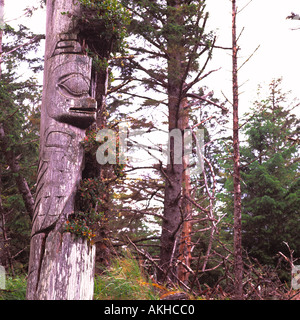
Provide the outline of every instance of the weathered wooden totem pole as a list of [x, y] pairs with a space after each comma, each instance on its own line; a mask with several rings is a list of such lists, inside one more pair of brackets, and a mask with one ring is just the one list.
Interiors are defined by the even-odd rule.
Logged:
[[96, 112], [95, 87], [92, 70], [92, 59], [87, 56], [76, 17], [80, 17], [82, 8], [77, 0], [47, 0], [47, 24], [43, 96], [41, 116], [40, 141], [40, 156], [31, 243], [27, 295], [27, 299], [62, 300], [87, 300], [93, 297], [95, 249], [87, 240], [73, 237], [74, 235], [65, 231], [65, 224], [69, 216], [74, 212], [75, 198], [81, 178], [84, 165], [84, 151], [81, 143], [85, 135], [85, 130], [96, 120]]

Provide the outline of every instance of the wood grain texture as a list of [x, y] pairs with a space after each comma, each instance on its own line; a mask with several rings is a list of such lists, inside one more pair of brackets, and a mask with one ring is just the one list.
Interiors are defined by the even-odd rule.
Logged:
[[80, 15], [81, 8], [77, 1], [69, 0], [47, 1], [47, 21], [43, 97], [41, 115], [40, 142], [40, 154], [33, 222], [27, 293], [27, 299], [60, 300], [76, 299], [81, 300], [92, 299], [95, 253], [95, 249], [90, 243], [83, 239], [77, 239], [71, 234], [65, 232], [64, 226], [68, 216], [75, 211], [75, 198], [82, 175], [84, 164], [84, 153], [82, 142], [85, 136], [85, 130], [96, 120], [96, 101], [92, 95], [92, 59], [86, 55], [78, 39], [78, 32], [75, 16]]

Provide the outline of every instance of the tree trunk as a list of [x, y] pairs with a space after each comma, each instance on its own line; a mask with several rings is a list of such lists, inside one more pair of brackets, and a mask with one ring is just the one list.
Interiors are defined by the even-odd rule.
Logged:
[[[105, 185], [101, 193], [101, 203], [98, 209], [102, 213], [101, 226], [97, 230], [96, 253], [96, 264], [101, 267], [95, 271], [98, 272], [103, 272], [103, 268], [108, 268], [111, 263], [112, 247], [110, 241], [108, 240], [109, 236], [109, 230], [108, 223], [112, 209], [111, 198], [108, 185]], [[107, 128], [107, 115], [106, 100], [107, 94], [109, 73], [108, 68], [96, 71], [96, 92], [97, 110], [96, 125], [97, 131], [103, 129]], [[96, 160], [96, 158], [93, 154], [93, 160], [91, 164], [92, 167], [97, 168], [97, 172], [90, 178], [99, 178], [103, 181], [108, 181], [112, 175], [112, 166], [108, 164], [104, 165], [100, 165]], [[99, 58], [103, 59], [108, 59], [110, 55], [109, 51], [105, 50], [107, 56]]]
[[[180, 239], [179, 250], [179, 259], [181, 263], [179, 263], [177, 273], [179, 280], [188, 285], [189, 276], [190, 274], [189, 270], [191, 263], [191, 249], [192, 245], [191, 241], [192, 225], [191, 216], [192, 218], [192, 209], [190, 201], [187, 199], [191, 198], [191, 186], [189, 164], [189, 154], [183, 156], [183, 166], [182, 189], [182, 193], [183, 197], [181, 207], [182, 215], [183, 219]], [[187, 101], [185, 98], [184, 103], [184, 111], [183, 115], [180, 120], [183, 121], [181, 125], [184, 129], [188, 129], [189, 116], [187, 106]]]
[[95, 247], [85, 239], [77, 238], [72, 234], [65, 232], [65, 224], [69, 217], [75, 210], [75, 198], [82, 175], [84, 151], [81, 143], [85, 136], [85, 130], [96, 120], [96, 100], [91, 96], [94, 86], [92, 76], [92, 63], [78, 39], [79, 30], [76, 18], [81, 16], [81, 7], [78, 2], [70, 0], [47, 1], [47, 18], [44, 84], [41, 118], [40, 141], [40, 155], [30, 254], [27, 294], [27, 299], [62, 300], [72, 299], [81, 300], [92, 299], [95, 257]]
[[[177, 149], [179, 144], [178, 139], [182, 139], [182, 131], [179, 130], [179, 136], [174, 138], [170, 137], [169, 146], [169, 162], [165, 171], [167, 177], [166, 181], [164, 201], [164, 217], [162, 227], [160, 261], [160, 265], [165, 274], [160, 274], [159, 279], [160, 281], [164, 281], [167, 273], [172, 280], [176, 280], [174, 276], [177, 272], [175, 265], [176, 260], [178, 256], [179, 234], [182, 221], [181, 206], [183, 174], [183, 165], [176, 156], [178, 149]], [[175, 99], [171, 97], [169, 104], [169, 133], [174, 129], [179, 129], [178, 125], [178, 117], [182, 109], [182, 103], [180, 102], [180, 92], [177, 91], [174, 96], [179, 98]], [[180, 154], [183, 150], [179, 150]]]
[[236, 34], [236, 16], [237, 12], [236, 5], [236, 1], [232, 0], [232, 47], [233, 53], [232, 57], [233, 65], [233, 69], [232, 73], [233, 79], [233, 149], [234, 171], [233, 177], [234, 187], [234, 267], [235, 289], [234, 296], [235, 294], [235, 299], [239, 300], [243, 298], [243, 286], [242, 282], [243, 276], [242, 243], [242, 236], [241, 213], [241, 196], [240, 173], [240, 162], [239, 139], [239, 122], [238, 109], [239, 105], [238, 94], [238, 79], [237, 56], [238, 48]]
[[[169, 133], [173, 134], [176, 129], [180, 136], [179, 140], [171, 137], [169, 139], [169, 160], [165, 172], [167, 179], [166, 179], [164, 203], [164, 217], [162, 227], [160, 261], [160, 265], [165, 274], [159, 273], [159, 280], [164, 281], [169, 273], [170, 280], [175, 280], [177, 273], [175, 262], [178, 256], [178, 247], [179, 243], [178, 238], [182, 220], [181, 208], [182, 190], [183, 168], [182, 156], [183, 128], [183, 121], [179, 121], [184, 114], [185, 99], [182, 95], [183, 91], [183, 85], [182, 80], [185, 70], [182, 63], [185, 59], [184, 51], [181, 46], [180, 40], [172, 33], [168, 39], [168, 87], [167, 91], [168, 95], [168, 111]], [[182, 17], [178, 14], [177, 10], [180, 6], [180, 1], [166, 1], [170, 9], [167, 24], [178, 24], [183, 23]]]

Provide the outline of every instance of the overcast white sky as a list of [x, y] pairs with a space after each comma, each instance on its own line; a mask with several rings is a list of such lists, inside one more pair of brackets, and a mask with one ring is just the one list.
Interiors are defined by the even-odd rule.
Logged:
[[[249, 57], [259, 44], [259, 49], [249, 62], [240, 70], [239, 79], [240, 84], [245, 83], [240, 90], [245, 92], [240, 96], [240, 107], [242, 112], [248, 108], [250, 104], [255, 98], [258, 84], [269, 84], [273, 78], [283, 77], [285, 91], [292, 90], [294, 97], [300, 97], [300, 29], [294, 31], [290, 29], [300, 27], [300, 21], [286, 20], [286, 16], [293, 12], [300, 13], [300, 0], [253, 0], [240, 14], [237, 21], [238, 29], [245, 28], [239, 43], [241, 48], [240, 55], [240, 65]], [[215, 30], [218, 37], [217, 44], [221, 46], [230, 47], [231, 43], [231, 0], [207, 0], [207, 9], [210, 13], [208, 28]], [[203, 84], [214, 90], [216, 96], [222, 98], [221, 90], [231, 99], [231, 57], [229, 51], [215, 49], [213, 59], [207, 68], [214, 69], [221, 67], [221, 70], [210, 76]], [[21, 16], [23, 11], [26, 6], [38, 4], [38, 0], [5, 0], [5, 20], [15, 19]], [[21, 20], [19, 19], [9, 22], [14, 25], [20, 21], [31, 28], [34, 32], [41, 33], [45, 32], [45, 12], [40, 10], [33, 17]], [[237, 0], [238, 7], [241, 8], [249, 2], [249, 0]]]
[[[243, 27], [245, 28], [239, 42], [241, 48], [239, 66], [251, 55], [256, 48], [260, 45], [259, 49], [244, 67], [239, 71], [239, 84], [246, 83], [240, 88], [240, 92], [244, 92], [240, 97], [240, 108], [245, 111], [248, 107], [250, 102], [255, 100], [258, 84], [264, 84], [267, 86], [273, 78], [283, 77], [284, 89], [287, 91], [292, 90], [295, 97], [300, 97], [300, 29], [293, 31], [291, 29], [300, 27], [300, 21], [292, 20], [285, 19], [292, 11], [300, 14], [300, 0], [253, 0], [237, 17], [238, 34]], [[218, 37], [217, 44], [226, 47], [231, 45], [231, 0], [209, 0], [207, 3], [207, 8], [210, 13], [210, 20], [209, 25], [211, 29], [216, 30]], [[231, 90], [231, 56], [223, 50], [215, 50], [213, 61], [213, 68], [220, 66], [222, 70], [211, 76], [207, 82], [212, 88], [216, 82], [217, 84], [216, 88], [220, 88], [230, 96]], [[238, 8], [243, 8], [250, 0], [237, 0]], [[216, 89], [217, 94], [220, 90]]]

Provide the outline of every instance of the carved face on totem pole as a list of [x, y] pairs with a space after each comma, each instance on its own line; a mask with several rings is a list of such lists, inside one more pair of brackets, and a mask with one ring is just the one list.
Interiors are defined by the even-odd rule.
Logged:
[[53, 55], [50, 59], [52, 60], [48, 72], [47, 86], [46, 90], [54, 93], [45, 101], [48, 116], [60, 122], [69, 124], [73, 126], [85, 129], [91, 125], [95, 121], [96, 109], [96, 100], [92, 98], [91, 79], [92, 61], [90, 57], [82, 54], [82, 49], [79, 43], [75, 40], [68, 40], [60, 39], [56, 46]]
[[33, 229], [33, 234], [49, 228], [59, 227], [74, 210], [75, 197], [80, 180], [83, 167], [83, 149], [81, 143], [85, 135], [85, 131], [96, 119], [96, 101], [93, 97], [92, 59], [84, 54], [82, 47], [76, 38], [76, 34], [62, 34], [57, 36], [55, 41], [48, 40], [49, 50], [45, 57], [45, 71], [41, 128], [41, 139], [40, 162], [38, 173], [37, 191]]

